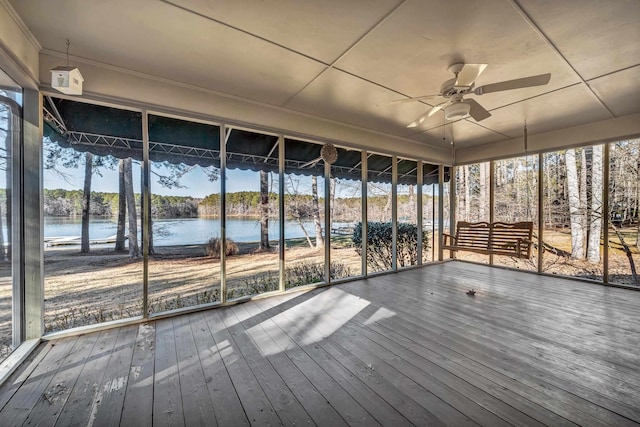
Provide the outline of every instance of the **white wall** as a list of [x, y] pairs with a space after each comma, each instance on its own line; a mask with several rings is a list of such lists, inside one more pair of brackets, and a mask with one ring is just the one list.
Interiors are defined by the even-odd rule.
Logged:
[[20, 18], [6, 0], [0, 0], [0, 67], [24, 88], [37, 89], [39, 68], [39, 52], [41, 48], [39, 44], [31, 34]]
[[508, 158], [534, 153], [557, 150], [569, 147], [597, 144], [606, 142], [640, 138], [640, 114], [632, 114], [625, 116], [591, 123], [537, 134], [529, 135], [527, 139], [527, 150], [525, 151], [523, 138], [519, 138], [463, 149], [456, 151], [456, 164], [474, 163], [493, 159]]

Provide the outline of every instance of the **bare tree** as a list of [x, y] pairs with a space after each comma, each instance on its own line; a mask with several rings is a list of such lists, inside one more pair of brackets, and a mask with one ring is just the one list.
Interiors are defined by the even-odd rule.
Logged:
[[602, 158], [602, 145], [597, 145], [593, 147], [592, 155], [591, 178], [591, 203], [589, 231], [589, 237], [587, 255], [588, 262], [597, 264], [600, 260], [600, 240], [602, 229], [602, 201], [603, 181]]
[[126, 202], [128, 213], [129, 233], [128, 238], [129, 254], [130, 258], [136, 258], [140, 256], [140, 251], [138, 243], [137, 228], [137, 219], [135, 203], [135, 197], [133, 184], [132, 167], [132, 159], [127, 157], [124, 161], [124, 171], [125, 193]]
[[83, 190], [82, 209], [81, 241], [81, 253], [87, 253], [90, 251], [89, 238], [90, 209], [91, 197], [91, 187], [93, 163], [93, 155], [89, 152], [85, 152], [85, 173]]
[[114, 251], [125, 251], [125, 240], [126, 218], [126, 196], [125, 187], [124, 164], [124, 159], [120, 159], [118, 162], [119, 190], [118, 195], [118, 206], [117, 231]]
[[[140, 205], [141, 207], [141, 220], [143, 215], [142, 212], [146, 211], [148, 215], [148, 254], [150, 255], [155, 254], [154, 243], [153, 222], [151, 204], [145, 205], [143, 196], [144, 192], [145, 172], [145, 165], [142, 161], [140, 171], [141, 172], [140, 183], [141, 191], [140, 189], [141, 201]], [[182, 188], [183, 186], [178, 183], [175, 187]], [[144, 242], [142, 242], [143, 246], [144, 248]]]
[[293, 178], [289, 175], [289, 185], [286, 191], [289, 193], [288, 198], [287, 210], [290, 217], [296, 220], [300, 226], [310, 248], [314, 247], [313, 243], [304, 225], [304, 220], [313, 218], [313, 208], [301, 198], [298, 189], [299, 181], [294, 182]]
[[465, 221], [470, 221], [470, 190], [469, 169], [469, 165], [463, 165], [461, 169], [462, 177], [462, 190], [460, 194], [464, 201], [463, 205], [463, 209], [461, 212]]
[[583, 258], [584, 250], [583, 233], [581, 209], [579, 189], [577, 170], [575, 149], [568, 149], [565, 153], [566, 175], [571, 228], [571, 233], [572, 249], [571, 253], [572, 258], [577, 259]]
[[[587, 147], [579, 149], [580, 156], [579, 179], [580, 177], [579, 186], [580, 210], [580, 219], [583, 236], [582, 241], [587, 244], [588, 240], [588, 222], [587, 213], [588, 209], [587, 180], [588, 170], [586, 153], [588, 148]], [[583, 247], [583, 257], [585, 251]]]
[[261, 236], [259, 250], [270, 250], [268, 225], [269, 213], [269, 199], [268, 172], [261, 170], [260, 173], [260, 208], [261, 206], [260, 215], [260, 222]]
[[12, 241], [11, 234], [11, 205], [12, 199], [11, 172], [11, 164], [12, 138], [16, 133], [13, 132], [15, 109], [19, 107], [14, 100], [0, 93], [0, 118], [3, 120], [5, 127], [0, 128], [0, 132], [4, 133], [4, 145], [0, 149], [4, 154], [0, 157], [1, 163], [0, 168], [5, 171], [7, 185], [5, 189], [5, 203], [6, 224], [8, 244], [5, 249], [4, 235], [1, 231], [2, 227], [2, 211], [0, 208], [0, 261], [4, 261], [11, 258], [11, 245]]
[[324, 239], [322, 231], [322, 224], [320, 218], [319, 200], [318, 193], [317, 177], [315, 175], [311, 177], [312, 185], [312, 197], [313, 217], [315, 225], [316, 243], [316, 247], [319, 248], [324, 246]]
[[489, 176], [488, 170], [489, 164], [486, 162], [479, 165], [479, 181], [480, 179], [479, 188], [479, 216], [481, 220], [488, 220], [489, 200], [488, 194], [489, 186]]

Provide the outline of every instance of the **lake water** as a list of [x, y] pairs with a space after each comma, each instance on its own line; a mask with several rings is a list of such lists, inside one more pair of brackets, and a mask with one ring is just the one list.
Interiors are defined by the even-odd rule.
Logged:
[[[181, 218], [179, 219], [155, 219], [153, 223], [154, 235], [153, 234], [154, 245], [159, 246], [180, 245], [205, 243], [212, 237], [220, 236], [220, 220], [215, 218]], [[260, 227], [259, 220], [252, 218], [227, 218], [226, 225], [226, 236], [237, 242], [255, 242], [260, 240]], [[45, 239], [53, 237], [72, 237], [81, 235], [81, 218], [44, 217], [44, 233]], [[92, 218], [90, 222], [90, 239], [105, 239], [116, 235], [117, 229], [117, 220], [110, 218]], [[285, 238], [297, 238], [304, 237], [304, 233], [298, 223], [294, 221], [285, 221]], [[279, 235], [279, 228], [278, 221], [269, 219], [269, 236], [271, 240], [277, 240]], [[305, 221], [303, 225], [311, 237], [315, 236], [315, 227], [313, 221]], [[333, 227], [349, 226], [353, 224], [339, 223], [333, 223]]]

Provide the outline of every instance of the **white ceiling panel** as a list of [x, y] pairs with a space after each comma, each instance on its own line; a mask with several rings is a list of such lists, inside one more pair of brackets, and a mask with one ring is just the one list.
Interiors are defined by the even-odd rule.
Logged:
[[609, 1], [595, 0], [521, 0], [520, 2], [527, 13], [585, 80], [600, 76], [635, 65], [640, 64], [640, 0], [613, 0]]
[[81, 13], [86, 2], [82, 0], [52, 0], [47, 2], [27, 1], [18, 3], [18, 11], [32, 17], [30, 27], [45, 49], [64, 51], [67, 37], [71, 42], [70, 51], [71, 55], [152, 75], [275, 105], [281, 104], [298, 91], [325, 68], [322, 64], [260, 39], [167, 4], [150, 0], [92, 2], [92, 14], [74, 18], [57, 11], [67, 10], [76, 15]]
[[361, 76], [409, 96], [417, 96], [439, 92], [441, 83], [453, 77], [447, 70], [450, 64], [457, 62], [490, 64], [477, 81], [478, 85], [551, 72], [552, 80], [548, 86], [521, 90], [517, 93], [506, 92], [490, 100], [489, 108], [578, 82], [577, 77], [533, 29], [523, 22], [517, 10], [507, 0], [479, 1], [458, 0], [443, 2], [427, 2], [417, 0], [408, 2], [374, 32], [337, 63], [337, 67]]
[[420, 103], [410, 103], [390, 104], [389, 99], [393, 93], [368, 82], [338, 70], [329, 69], [294, 98], [287, 103], [288, 108], [338, 121], [350, 123], [378, 131], [403, 136], [411, 135], [414, 131], [406, 128], [406, 117], [416, 117], [424, 112], [427, 107]]
[[232, 0], [162, 0], [168, 3], [177, 5], [186, 9], [274, 42], [328, 64], [332, 63], [356, 41], [366, 33], [399, 4], [402, 0], [371, 0], [364, 3], [357, 1], [331, 0], [316, 1], [280, 0], [276, 2], [260, 1], [251, 2]]
[[640, 66], [636, 66], [619, 72], [614, 74], [607, 75], [597, 79], [591, 80], [589, 84], [602, 100], [609, 109], [617, 116], [621, 116], [640, 112], [640, 85], [637, 84], [640, 82]]
[[[525, 119], [531, 133], [564, 129], [612, 116], [598, 101], [598, 97], [616, 117], [640, 111], [640, 0], [353, 0], [349, 1], [249, 0], [8, 0], [49, 57], [56, 55], [64, 66], [65, 39], [69, 39], [72, 64], [130, 70], [139, 78], [182, 83], [248, 101], [248, 106], [278, 105], [273, 114], [300, 112], [319, 119], [322, 126], [338, 126], [335, 122], [373, 131], [378, 135], [442, 146], [444, 115], [440, 111], [413, 130], [404, 127], [444, 99], [436, 98], [428, 102], [390, 103], [392, 99], [438, 93], [443, 82], [453, 77], [446, 68], [456, 62], [489, 64], [474, 84], [478, 86], [551, 72], [549, 85], [470, 96], [493, 114], [478, 124], [469, 119], [445, 125], [453, 131], [457, 148], [500, 141], [519, 136]], [[98, 96], [110, 97], [108, 82], [100, 82]], [[93, 83], [86, 81], [88, 93]]]
[[570, 127], [586, 122], [604, 120], [612, 117], [600, 103], [595, 96], [582, 84], [574, 86], [540, 96], [523, 103], [517, 103], [491, 111], [492, 116], [482, 121], [481, 125], [512, 138], [521, 136], [523, 132], [523, 126], [526, 120], [528, 132], [533, 133], [543, 132], [562, 127]]

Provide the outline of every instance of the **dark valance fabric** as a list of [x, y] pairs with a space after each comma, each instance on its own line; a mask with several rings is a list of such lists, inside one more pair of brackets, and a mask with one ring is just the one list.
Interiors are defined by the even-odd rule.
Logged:
[[[45, 117], [44, 136], [62, 147], [101, 156], [112, 156], [116, 158], [132, 158], [142, 162], [143, 155], [142, 132], [142, 115], [138, 112], [50, 97], [45, 104]], [[220, 168], [220, 128], [214, 125], [149, 114], [149, 157], [151, 161]], [[278, 140], [276, 136], [232, 128], [225, 137], [227, 169], [278, 172]], [[321, 144], [285, 138], [285, 172], [294, 174], [324, 176], [324, 164], [320, 156]], [[362, 160], [360, 151], [337, 148], [338, 156], [331, 169], [332, 176], [342, 179], [362, 180]], [[368, 181], [391, 183], [391, 157], [372, 154], [368, 156]], [[398, 183], [403, 184], [413, 184], [417, 182], [416, 161], [398, 160]], [[425, 164], [423, 168], [423, 183], [429, 184], [438, 182], [438, 166]]]

